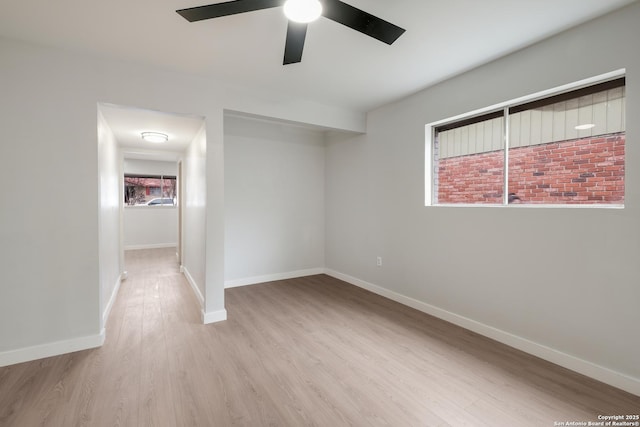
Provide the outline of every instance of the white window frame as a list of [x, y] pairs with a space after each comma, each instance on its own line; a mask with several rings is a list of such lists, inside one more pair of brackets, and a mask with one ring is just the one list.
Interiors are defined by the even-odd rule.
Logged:
[[505, 118], [509, 107], [549, 97], [570, 91], [590, 86], [606, 81], [626, 76], [625, 68], [535, 93], [496, 104], [469, 112], [433, 122], [425, 125], [425, 207], [480, 207], [489, 208], [493, 207], [536, 208], [589, 208], [612, 209], [622, 209], [625, 205], [617, 204], [508, 204], [508, 190], [509, 120], [504, 120], [503, 135], [505, 142], [504, 187], [502, 204], [487, 204], [483, 203], [471, 204], [456, 203], [446, 204], [439, 204], [433, 203], [433, 195], [435, 191], [433, 150], [435, 135], [435, 130], [438, 126], [493, 112], [501, 109], [505, 111]]

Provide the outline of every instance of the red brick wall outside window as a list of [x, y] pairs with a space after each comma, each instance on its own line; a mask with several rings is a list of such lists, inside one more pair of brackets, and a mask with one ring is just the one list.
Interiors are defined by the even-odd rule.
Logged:
[[[625, 132], [509, 149], [509, 193], [515, 193], [518, 202], [526, 204], [624, 204], [625, 150]], [[439, 159], [437, 166], [437, 199], [439, 204], [464, 203], [474, 204], [481, 203], [501, 204], [503, 200], [503, 171], [504, 151], [496, 151]]]

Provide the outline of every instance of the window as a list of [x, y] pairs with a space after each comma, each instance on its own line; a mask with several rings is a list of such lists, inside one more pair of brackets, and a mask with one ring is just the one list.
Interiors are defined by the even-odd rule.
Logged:
[[504, 190], [505, 139], [503, 138], [504, 126], [504, 118], [501, 112], [488, 114], [437, 128], [436, 139], [434, 146], [434, 155], [436, 170], [434, 181], [438, 188], [437, 197], [438, 203], [456, 203], [473, 204], [477, 203], [492, 204], [498, 204], [502, 202]]
[[427, 205], [481, 204], [500, 205], [513, 204], [566, 205], [624, 205], [625, 151], [625, 77], [617, 78], [534, 98], [512, 102], [475, 114], [433, 124], [427, 126], [427, 165]]
[[176, 206], [177, 202], [177, 181], [175, 176], [153, 175], [144, 175], [124, 174], [124, 202], [126, 206]]

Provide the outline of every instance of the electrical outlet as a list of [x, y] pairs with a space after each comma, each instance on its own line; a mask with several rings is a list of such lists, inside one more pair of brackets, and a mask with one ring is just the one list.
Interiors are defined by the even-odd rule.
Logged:
[[376, 264], [378, 267], [382, 266], [382, 257], [378, 256], [376, 260]]

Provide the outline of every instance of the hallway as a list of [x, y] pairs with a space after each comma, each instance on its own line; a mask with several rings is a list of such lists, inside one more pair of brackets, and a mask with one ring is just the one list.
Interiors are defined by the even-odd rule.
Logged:
[[[178, 268], [174, 248], [126, 251], [125, 262], [129, 275], [127, 280], [123, 281], [106, 327], [106, 340], [101, 348], [77, 352], [7, 367], [0, 369], [0, 426], [74, 426], [78, 425], [97, 426], [177, 425], [175, 420], [178, 415], [187, 420], [189, 416], [175, 413], [181, 407], [174, 403], [181, 398], [199, 400], [190, 390], [182, 390], [176, 386], [174, 374], [182, 372], [181, 379], [192, 368], [189, 349], [196, 331], [201, 332], [205, 327], [200, 320], [200, 309], [191, 289]], [[183, 409], [190, 410], [187, 404]]]

